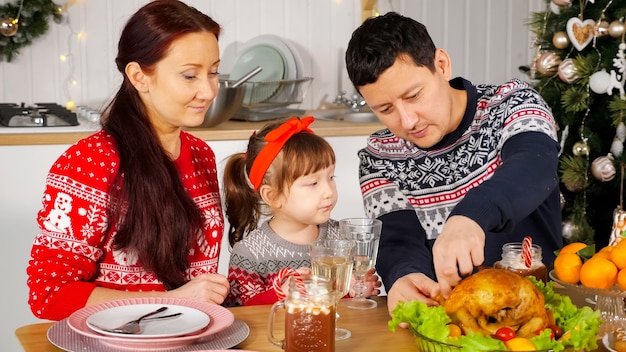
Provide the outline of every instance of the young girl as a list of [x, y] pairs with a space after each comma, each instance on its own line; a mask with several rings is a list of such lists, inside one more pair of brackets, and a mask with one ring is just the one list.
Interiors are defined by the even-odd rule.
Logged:
[[[270, 124], [250, 137], [247, 152], [233, 155], [228, 161], [224, 173], [225, 207], [230, 226], [228, 233], [232, 248], [228, 276], [231, 291], [225, 301], [225, 305], [241, 305], [270, 304], [279, 300], [273, 286], [280, 270], [284, 268], [291, 268], [303, 274], [310, 273], [309, 243], [321, 238], [339, 238], [337, 221], [330, 219], [330, 214], [337, 201], [337, 192], [334, 178], [335, 156], [333, 149], [324, 138], [316, 135], [308, 127], [314, 120], [312, 116], [300, 119], [292, 118], [282, 124], [278, 122]], [[371, 294], [378, 294], [381, 283], [371, 270], [368, 276]], [[271, 216], [258, 227], [261, 216]]]

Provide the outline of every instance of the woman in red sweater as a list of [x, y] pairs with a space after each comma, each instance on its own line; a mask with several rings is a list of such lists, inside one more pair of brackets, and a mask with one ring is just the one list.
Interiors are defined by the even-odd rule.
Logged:
[[118, 47], [117, 67], [124, 77], [121, 87], [104, 112], [101, 130], [70, 147], [51, 167], [37, 220], [41, 230], [34, 240], [28, 270], [29, 304], [35, 316], [59, 321], [82, 307], [115, 299], [152, 296], [190, 298], [221, 304], [229, 290], [228, 279], [216, 273], [223, 230], [223, 219], [214, 153], [205, 142], [181, 130], [182, 127], [199, 126], [218, 91], [219, 41], [220, 25], [194, 8], [174, 0], [157, 0], [149, 3], [132, 15], [122, 32]]

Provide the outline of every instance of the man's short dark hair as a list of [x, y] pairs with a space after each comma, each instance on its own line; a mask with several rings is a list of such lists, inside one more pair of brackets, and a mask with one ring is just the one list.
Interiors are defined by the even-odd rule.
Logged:
[[404, 54], [411, 58], [417, 66], [426, 67], [434, 72], [434, 56], [436, 48], [425, 26], [417, 21], [394, 12], [390, 12], [384, 15], [367, 19], [363, 24], [354, 31], [348, 45], [345, 56], [347, 72], [352, 83], [357, 89], [367, 84], [376, 82], [381, 73], [394, 64], [398, 56]]

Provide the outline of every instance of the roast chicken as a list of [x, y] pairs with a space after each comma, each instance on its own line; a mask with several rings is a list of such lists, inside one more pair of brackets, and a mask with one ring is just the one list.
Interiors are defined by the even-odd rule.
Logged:
[[441, 302], [453, 323], [459, 325], [466, 335], [471, 331], [488, 335], [493, 335], [500, 327], [509, 327], [516, 331], [518, 336], [527, 337], [533, 336], [537, 330], [545, 328], [554, 323], [554, 319], [551, 313], [545, 307], [543, 294], [527, 279], [513, 272], [503, 269], [484, 269], [462, 280], [451, 292], [448, 298]]

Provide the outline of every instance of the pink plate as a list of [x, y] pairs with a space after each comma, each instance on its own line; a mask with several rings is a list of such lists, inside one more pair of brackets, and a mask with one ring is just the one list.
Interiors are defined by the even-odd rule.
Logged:
[[[234, 315], [227, 309], [218, 305], [200, 301], [184, 299], [168, 298], [156, 298], [149, 298], [125, 299], [107, 302], [83, 308], [75, 312], [68, 318], [67, 322], [70, 328], [76, 332], [87, 337], [96, 338], [106, 344], [125, 348], [146, 349], [146, 346], [150, 346], [150, 349], [158, 349], [175, 348], [185, 346], [207, 336], [220, 332], [233, 324], [234, 320]], [[209, 326], [205, 329], [199, 332], [181, 336], [171, 337], [149, 338], [139, 338], [107, 336], [98, 333], [88, 327], [87, 322], [88, 317], [97, 312], [107, 309], [131, 304], [163, 304], [178, 305], [197, 309], [207, 314], [210, 318]]]

